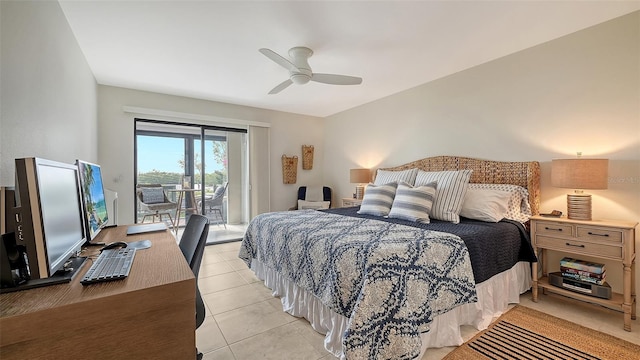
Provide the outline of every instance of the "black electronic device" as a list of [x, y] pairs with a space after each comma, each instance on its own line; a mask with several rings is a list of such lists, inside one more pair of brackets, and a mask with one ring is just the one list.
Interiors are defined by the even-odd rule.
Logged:
[[552, 217], [560, 217], [562, 216], [562, 212], [558, 210], [554, 210], [550, 213], [540, 214], [541, 216]]
[[29, 272], [27, 266], [26, 255], [21, 247], [16, 245], [15, 237], [13, 232], [9, 232], [1, 235], [0, 248], [0, 288], [15, 287], [25, 283], [29, 280]]
[[125, 248], [129, 245], [125, 242], [121, 241], [115, 241], [117, 242], [113, 242], [106, 245], [100, 250], [102, 251], [112, 249], [121, 248]]
[[12, 187], [8, 187], [2, 186], [0, 189], [0, 234], [4, 234], [16, 231], [15, 230], [15, 208], [16, 204], [15, 199], [15, 189]]
[[27, 255], [30, 280], [53, 278], [57, 271], [64, 275], [62, 280], [57, 276], [50, 281], [67, 281], [71, 269], [77, 269], [82, 260], [74, 259], [70, 261], [81, 249], [86, 240], [83, 224], [83, 218], [77, 171], [77, 166], [38, 158], [21, 158], [15, 160], [16, 170], [15, 196], [16, 200], [15, 227], [16, 245], [22, 247]]
[[76, 164], [78, 168], [78, 172], [82, 203], [83, 215], [83, 222], [87, 242], [94, 240], [101, 230], [106, 227], [109, 220], [109, 216], [107, 208], [101, 169], [100, 165], [81, 160], [76, 160]]
[[552, 285], [583, 294], [600, 298], [609, 299], [611, 298], [611, 288], [606, 282], [602, 285], [599, 285], [591, 283], [563, 277], [561, 272], [549, 273], [549, 283]]

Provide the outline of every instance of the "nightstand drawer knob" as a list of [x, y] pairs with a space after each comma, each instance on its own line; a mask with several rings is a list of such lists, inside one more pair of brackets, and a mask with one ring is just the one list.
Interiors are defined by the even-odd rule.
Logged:
[[555, 228], [545, 227], [545, 230], [550, 230], [562, 232], [564, 230], [561, 228]]
[[577, 244], [579, 245], [568, 243], [570, 242], [566, 242], [566, 245], [569, 246], [583, 248], [585, 248], [585, 245], [583, 244]]
[[595, 236], [609, 237], [609, 234], [603, 234], [588, 232], [588, 235]]

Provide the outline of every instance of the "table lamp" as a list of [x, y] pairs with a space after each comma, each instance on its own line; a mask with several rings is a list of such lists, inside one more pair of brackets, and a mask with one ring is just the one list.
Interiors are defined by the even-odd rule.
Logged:
[[568, 218], [578, 220], [592, 220], [592, 202], [591, 195], [583, 192], [584, 189], [607, 189], [608, 175], [608, 159], [582, 159], [580, 152], [577, 159], [560, 159], [552, 160], [551, 179], [552, 187], [571, 188], [575, 189], [574, 194], [567, 194], [567, 204]]
[[356, 199], [362, 199], [364, 194], [364, 188], [363, 184], [365, 184], [369, 182], [371, 178], [369, 169], [350, 169], [350, 183], [357, 183], [356, 190]]

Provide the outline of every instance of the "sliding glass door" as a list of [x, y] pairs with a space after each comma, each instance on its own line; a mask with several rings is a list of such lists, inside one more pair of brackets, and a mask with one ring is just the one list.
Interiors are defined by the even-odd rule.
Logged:
[[[203, 129], [204, 147], [201, 140], [195, 140], [196, 158], [202, 159], [202, 164], [198, 169], [202, 175], [202, 181], [195, 184], [196, 188], [203, 188], [199, 202], [205, 205], [199, 210], [210, 219], [212, 225], [229, 224], [235, 225], [247, 223], [249, 219], [248, 186], [248, 175], [247, 136], [246, 132], [230, 131], [223, 129], [215, 129], [207, 128]], [[200, 174], [195, 178], [200, 180]], [[204, 183], [204, 188], [199, 184]]]
[[[172, 225], [177, 228], [183, 227], [191, 213], [198, 213], [207, 216], [211, 222], [211, 229], [225, 230], [229, 224], [236, 225], [247, 225], [249, 218], [249, 199], [247, 134], [245, 130], [137, 119], [135, 132], [136, 152], [135, 170], [137, 187], [152, 184], [161, 184], [168, 199], [177, 205], [171, 213]], [[149, 210], [140, 204], [141, 199], [137, 197], [137, 221], [140, 223]]]

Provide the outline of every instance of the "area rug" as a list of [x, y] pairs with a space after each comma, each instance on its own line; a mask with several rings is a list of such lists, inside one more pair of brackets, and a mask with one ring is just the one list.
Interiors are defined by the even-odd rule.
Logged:
[[471, 339], [447, 355], [444, 359], [449, 360], [492, 359], [640, 359], [640, 346], [617, 338], [523, 306], [517, 306], [504, 314], [485, 330], [479, 333]]

